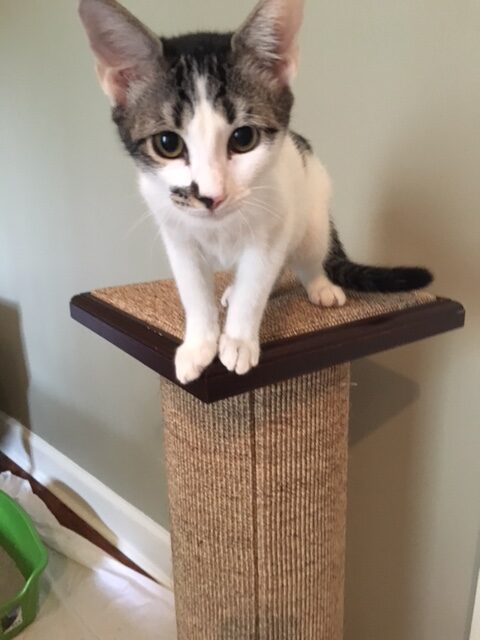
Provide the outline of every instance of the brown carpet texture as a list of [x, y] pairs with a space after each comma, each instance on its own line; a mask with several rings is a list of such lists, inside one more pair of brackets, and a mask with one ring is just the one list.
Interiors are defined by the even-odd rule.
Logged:
[[[436, 298], [431, 294], [425, 291], [396, 294], [361, 294], [349, 292], [347, 303], [343, 308], [323, 309], [315, 306], [310, 303], [302, 286], [291, 275], [286, 274], [280, 281], [271, 297], [265, 313], [261, 329], [261, 340], [263, 344], [277, 340], [291, 337], [366, 318], [432, 302]], [[184, 328], [184, 315], [173, 280], [163, 280], [148, 283], [114, 287], [94, 291], [92, 295], [150, 325], [159, 333], [182, 340]], [[217, 298], [220, 298], [229, 281], [229, 276], [220, 273], [216, 279]]]
[[171, 516], [178, 640], [342, 640], [343, 620], [349, 365], [342, 365], [207, 406], [170, 382], [162, 381], [162, 395]]

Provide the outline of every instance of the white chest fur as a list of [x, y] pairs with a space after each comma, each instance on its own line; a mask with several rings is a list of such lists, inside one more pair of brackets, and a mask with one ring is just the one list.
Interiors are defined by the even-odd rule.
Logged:
[[[243, 200], [224, 213], [199, 216], [177, 207], [171, 202], [169, 189], [156, 176], [146, 173], [140, 175], [140, 189], [159, 225], [186, 314], [185, 342], [176, 354], [177, 375], [182, 383], [195, 379], [219, 352], [220, 358], [227, 368], [242, 375], [257, 364], [259, 356], [258, 334], [264, 309], [277, 277], [287, 262], [295, 269], [306, 287], [312, 300], [319, 304], [342, 304], [346, 301], [343, 292], [328, 281], [323, 270], [323, 263], [328, 250], [330, 183], [324, 168], [312, 155], [302, 158], [291, 139], [286, 137], [271, 165], [250, 186]], [[229, 292], [227, 320], [221, 337], [212, 277], [214, 269], [236, 269], [235, 283]]]

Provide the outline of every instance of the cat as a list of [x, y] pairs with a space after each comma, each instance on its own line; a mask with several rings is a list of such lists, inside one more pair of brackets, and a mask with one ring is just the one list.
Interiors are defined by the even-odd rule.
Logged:
[[[231, 33], [196, 33], [168, 38], [158, 37], [115, 0], [80, 0], [79, 12], [94, 53], [99, 81], [111, 102], [120, 137], [138, 169], [140, 191], [158, 223], [186, 316], [185, 337], [175, 356], [176, 377], [183, 385], [195, 380], [217, 355], [227, 369], [243, 375], [259, 363], [259, 330], [268, 298], [281, 271], [287, 266], [295, 272], [313, 304], [328, 307], [345, 305], [345, 289], [384, 292], [404, 291], [426, 287], [433, 279], [429, 271], [420, 267], [372, 268], [349, 261], [330, 217], [331, 186], [329, 177], [307, 140], [288, 128], [294, 100], [291, 85], [298, 66], [297, 36], [302, 22], [304, 0], [261, 0], [238, 30]], [[212, 276], [216, 269], [236, 271], [233, 283], [221, 300], [228, 308], [225, 325], [221, 332]]]

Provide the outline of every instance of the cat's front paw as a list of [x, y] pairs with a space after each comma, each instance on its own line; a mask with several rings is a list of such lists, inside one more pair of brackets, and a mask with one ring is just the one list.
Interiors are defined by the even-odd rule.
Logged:
[[316, 305], [326, 307], [341, 307], [345, 305], [346, 301], [346, 296], [342, 288], [334, 284], [325, 276], [321, 275], [307, 285], [306, 289], [311, 302]]
[[205, 340], [198, 342], [185, 342], [176, 350], [175, 362], [176, 376], [180, 383], [186, 384], [195, 380], [200, 376], [203, 371], [213, 360], [217, 354], [218, 346], [216, 341], [212, 340]]
[[227, 369], [240, 375], [246, 374], [250, 369], [258, 364], [260, 355], [260, 348], [258, 340], [243, 340], [233, 338], [226, 334], [223, 334], [220, 339], [219, 350], [219, 357], [221, 361]]

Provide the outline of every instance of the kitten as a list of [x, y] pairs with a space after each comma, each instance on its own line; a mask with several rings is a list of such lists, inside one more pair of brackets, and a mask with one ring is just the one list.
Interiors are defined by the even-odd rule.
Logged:
[[[329, 177], [306, 140], [288, 128], [294, 98], [290, 86], [298, 61], [297, 35], [301, 25], [304, 0], [262, 0], [236, 33], [199, 33], [170, 38], [159, 38], [114, 0], [80, 0], [80, 14], [96, 58], [99, 80], [113, 107], [113, 117], [125, 146], [137, 165], [140, 190], [159, 225], [186, 315], [186, 336], [176, 355], [176, 374], [181, 384], [195, 380], [217, 355], [227, 369], [243, 375], [259, 363], [259, 330], [265, 306], [279, 274], [286, 265], [296, 272], [313, 304], [328, 307], [345, 305], [346, 297], [343, 288], [361, 291], [404, 291], [427, 286], [433, 278], [426, 269], [366, 267], [348, 260], [329, 215], [331, 189]], [[222, 300], [228, 307], [226, 322], [221, 334], [213, 288], [213, 269], [235, 269], [235, 279]]]

